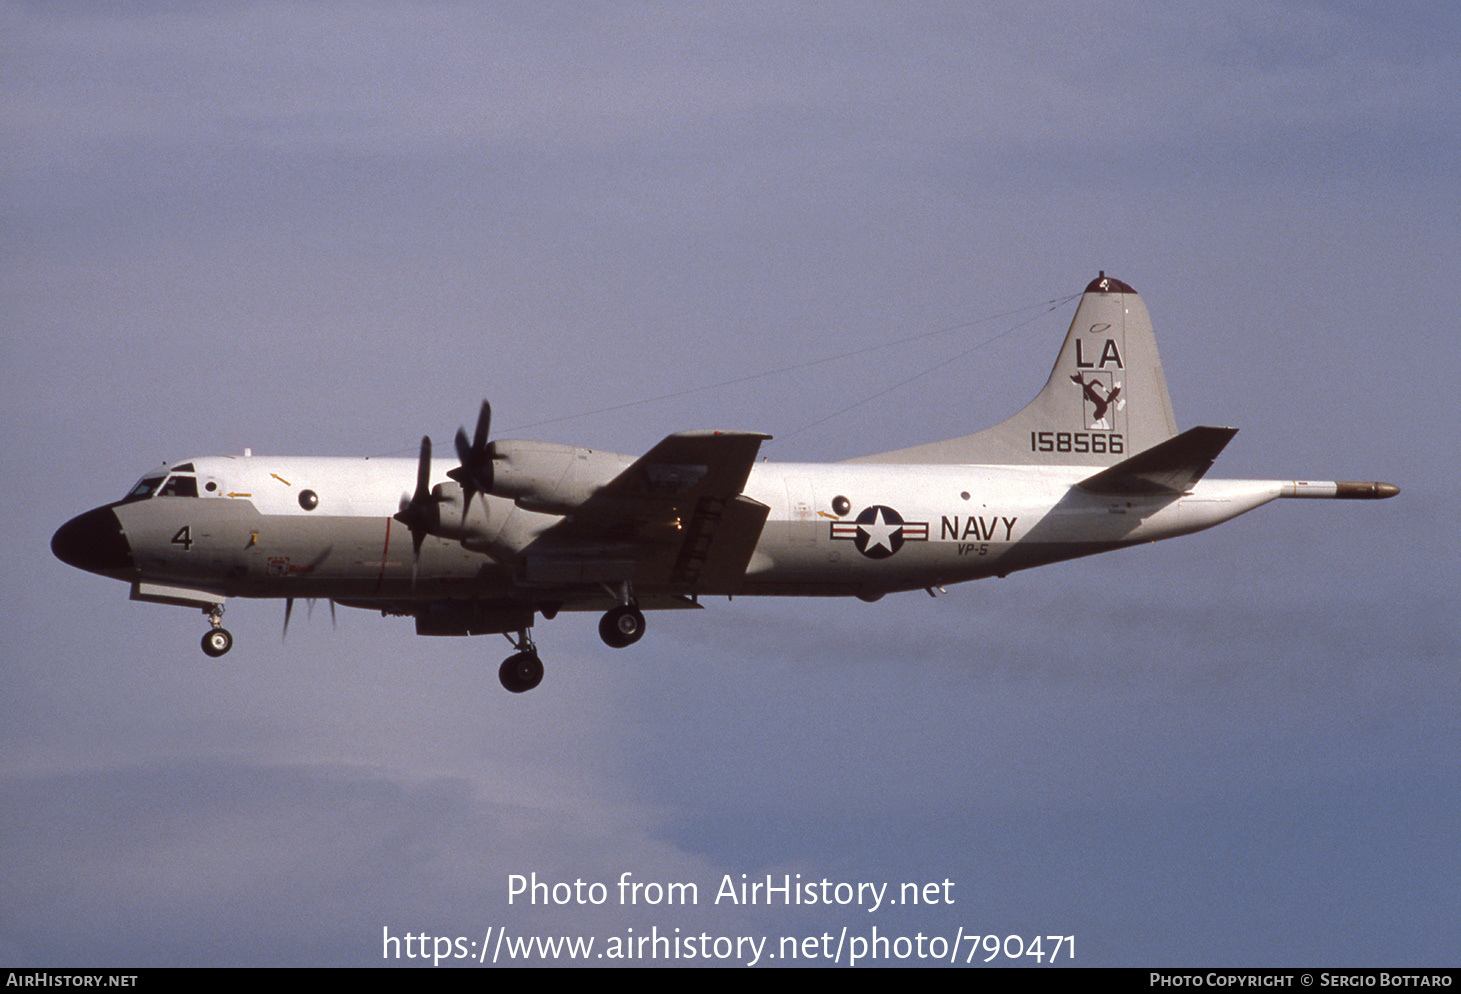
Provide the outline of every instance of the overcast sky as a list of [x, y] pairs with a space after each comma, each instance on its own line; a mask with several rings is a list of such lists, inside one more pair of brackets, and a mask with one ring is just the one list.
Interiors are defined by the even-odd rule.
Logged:
[[[377, 964], [383, 935], [583, 934], [850, 935], [1073, 935], [1083, 965], [1454, 965], [1461, 925], [1458, 590], [1455, 293], [1461, 237], [1461, 17], [1452, 3], [858, 4], [64, 2], [0, 2], [0, 218], [3, 462], [10, 495], [0, 588], [0, 959], [10, 965]], [[502, 432], [635, 453], [677, 429], [767, 430], [770, 459], [830, 461], [966, 433], [1012, 414], [1044, 381], [1081, 288], [1102, 268], [1136, 287], [1152, 314], [1179, 423], [1240, 427], [1213, 477], [1385, 479], [1404, 491], [1384, 504], [1282, 501], [1202, 535], [961, 587], [863, 602], [739, 600], [651, 618], [642, 643], [608, 650], [585, 615], [538, 625], [546, 681], [520, 698], [497, 685], [505, 639], [417, 639], [408, 621], [320, 606], [281, 642], [281, 603], [231, 601], [232, 654], [206, 660], [198, 612], [127, 602], [125, 586], [65, 567], [48, 552], [57, 525], [117, 497], [157, 462], [213, 453], [410, 454], [424, 432], [443, 445], [489, 396]], [[712, 902], [722, 878], [952, 883], [953, 904], [911, 909], [736, 907]], [[700, 904], [687, 908], [509, 906], [509, 875], [608, 882], [695, 882]], [[808, 364], [920, 334], [916, 343]]]

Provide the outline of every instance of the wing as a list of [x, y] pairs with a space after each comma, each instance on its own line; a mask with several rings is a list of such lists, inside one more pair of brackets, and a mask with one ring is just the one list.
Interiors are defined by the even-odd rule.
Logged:
[[733, 593], [740, 583], [770, 509], [742, 493], [762, 442], [772, 436], [752, 432], [689, 431], [668, 436], [594, 494], [561, 523], [548, 530], [525, 550], [526, 580], [532, 585], [597, 584], [630, 581], [640, 590], [658, 589], [688, 593]]

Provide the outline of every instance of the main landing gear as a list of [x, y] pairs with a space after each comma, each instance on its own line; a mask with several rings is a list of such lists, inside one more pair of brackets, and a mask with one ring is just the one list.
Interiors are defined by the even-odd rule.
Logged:
[[512, 693], [523, 693], [536, 687], [541, 683], [544, 673], [544, 668], [531, 639], [530, 629], [525, 628], [520, 631], [515, 645], [518, 651], [504, 660], [499, 669], [499, 679], [505, 689]]
[[599, 632], [602, 639], [609, 647], [623, 648], [633, 644], [642, 637], [645, 626], [645, 617], [638, 608], [629, 583], [622, 582], [614, 585], [604, 584], [605, 589], [617, 600], [617, 605], [605, 613], [599, 624]]
[[229, 651], [233, 644], [233, 638], [230, 632], [222, 627], [222, 617], [224, 608], [222, 604], [214, 604], [205, 609], [211, 628], [203, 637], [201, 643], [202, 649], [205, 654], [213, 658], [221, 657]]
[[[499, 680], [507, 691], [516, 694], [527, 692], [540, 684], [544, 675], [544, 667], [531, 637], [531, 630], [526, 628], [519, 631], [515, 640], [509, 636], [517, 651], [502, 662], [499, 671]], [[599, 631], [604, 643], [615, 648], [627, 647], [638, 641], [644, 633], [646, 619], [635, 603], [631, 601], [617, 606], [604, 613], [599, 625]]]
[[604, 614], [599, 624], [599, 632], [602, 639], [609, 647], [623, 648], [633, 644], [642, 637], [645, 627], [645, 617], [633, 602], [616, 606]]

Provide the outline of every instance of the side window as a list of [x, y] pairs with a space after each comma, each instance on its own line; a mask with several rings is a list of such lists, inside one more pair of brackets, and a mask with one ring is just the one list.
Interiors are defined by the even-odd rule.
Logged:
[[123, 502], [128, 502], [146, 499], [152, 496], [163, 481], [162, 477], [148, 477], [139, 481], [123, 500]]
[[195, 477], [187, 476], [170, 476], [160, 491], [159, 496], [185, 497], [198, 498], [197, 481]]

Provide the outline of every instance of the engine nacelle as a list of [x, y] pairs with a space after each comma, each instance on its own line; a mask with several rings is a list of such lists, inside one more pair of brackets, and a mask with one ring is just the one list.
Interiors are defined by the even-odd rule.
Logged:
[[570, 514], [635, 462], [631, 456], [557, 444], [526, 441], [499, 440], [490, 445], [493, 463], [493, 495], [513, 499], [520, 508], [560, 515]]
[[491, 542], [502, 527], [503, 521], [494, 521], [487, 502], [475, 495], [469, 507], [463, 508], [464, 491], [460, 484], [452, 482], [439, 484], [433, 488], [428, 530], [430, 534], [461, 542], [471, 547], [481, 546]]

